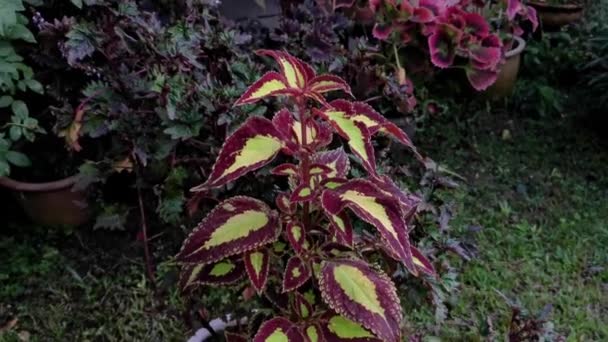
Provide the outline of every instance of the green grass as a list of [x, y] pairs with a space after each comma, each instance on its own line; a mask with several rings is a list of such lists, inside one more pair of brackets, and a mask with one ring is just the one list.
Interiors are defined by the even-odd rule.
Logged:
[[[601, 142], [595, 133], [575, 119], [550, 117], [535, 120], [492, 113], [482, 113], [466, 127], [466, 134], [449, 122], [436, 123], [425, 142], [432, 156], [467, 177], [469, 183], [452, 193], [458, 206], [452, 227], [463, 234], [469, 225], [480, 225], [483, 229], [476, 236], [480, 253], [478, 258], [464, 265], [459, 280], [462, 284], [447, 321], [439, 330], [443, 337], [476, 336], [490, 318], [499, 337], [507, 330], [511, 311], [502, 294], [535, 314], [549, 304], [553, 305], [551, 319], [557, 331], [573, 341], [608, 341], [608, 225], [608, 144]], [[503, 139], [504, 130], [509, 130], [510, 139]]]
[[27, 337], [29, 341], [183, 341], [187, 330], [182, 321], [179, 310], [180, 306], [172, 290], [161, 297], [155, 297], [143, 272], [139, 247], [134, 243], [128, 243], [129, 236], [104, 232], [92, 233], [88, 227], [85, 235], [78, 232], [67, 235], [59, 231], [38, 229], [32, 230], [26, 226], [19, 226], [20, 230], [15, 232], [16, 238], [4, 238], [0, 244], [2, 259], [0, 266], [0, 322], [5, 323], [16, 319], [14, 326], [4, 332], [0, 331], [0, 341], [22, 341]]

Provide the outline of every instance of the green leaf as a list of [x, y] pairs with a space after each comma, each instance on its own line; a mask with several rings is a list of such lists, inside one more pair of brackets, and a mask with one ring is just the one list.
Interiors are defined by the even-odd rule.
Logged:
[[83, 5], [82, 0], [71, 0], [72, 4], [74, 4], [77, 8], [81, 9]]
[[27, 27], [21, 24], [17, 24], [13, 26], [12, 26], [9, 31], [7, 37], [14, 40], [20, 39], [27, 42], [31, 43], [35, 43], [36, 41], [35, 37], [33, 35], [27, 28]]
[[44, 90], [42, 84], [39, 82], [33, 79], [28, 79], [24, 81], [29, 89], [39, 94], [43, 94]]
[[0, 97], [0, 108], [5, 108], [11, 105], [13, 101], [13, 99], [12, 97], [8, 95], [5, 95]]
[[13, 151], [8, 151], [6, 155], [6, 159], [12, 164], [21, 167], [27, 167], [31, 165], [31, 161], [29, 159], [25, 154], [19, 152]]
[[8, 161], [2, 160], [0, 158], [0, 177], [8, 176], [10, 173], [10, 165], [6, 162]]
[[29, 112], [27, 107], [25, 103], [24, 102], [20, 100], [16, 100], [11, 104], [11, 108], [14, 114], [23, 119], [27, 118], [29, 116]]
[[11, 126], [9, 130], [9, 136], [12, 141], [17, 141], [21, 138], [22, 134], [22, 128], [18, 126]]

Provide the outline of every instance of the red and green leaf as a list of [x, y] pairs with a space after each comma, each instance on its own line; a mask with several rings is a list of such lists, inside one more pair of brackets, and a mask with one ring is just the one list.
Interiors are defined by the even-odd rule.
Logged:
[[321, 331], [326, 342], [342, 342], [346, 341], [355, 342], [381, 342], [381, 340], [374, 336], [370, 331], [366, 329], [360, 324], [343, 316], [335, 314], [331, 314], [324, 317], [321, 325]]
[[326, 214], [329, 220], [337, 242], [346, 246], [352, 247], [354, 242], [354, 231], [350, 219], [348, 215], [345, 211], [342, 211], [337, 214]]
[[268, 279], [269, 267], [270, 263], [269, 260], [270, 258], [268, 249], [262, 248], [264, 249], [255, 250], [244, 254], [243, 259], [246, 271], [248, 275], [252, 285], [256, 290], [259, 294], [263, 292], [266, 285]]
[[283, 292], [289, 292], [294, 290], [306, 283], [311, 276], [311, 271], [308, 265], [298, 256], [294, 256], [289, 259], [287, 263], [283, 278]]
[[371, 136], [368, 130], [363, 123], [351, 119], [345, 110], [337, 108], [333, 108], [328, 110], [322, 111], [315, 109], [315, 113], [331, 123], [341, 137], [347, 140], [351, 150], [360, 160], [363, 166], [369, 174], [374, 175], [376, 174], [376, 166], [374, 152], [371, 142]]
[[279, 192], [281, 193], [278, 193], [275, 199], [275, 203], [277, 207], [283, 214], [287, 214], [289, 215], [294, 213], [296, 209], [296, 204], [290, 201], [290, 196], [288, 193], [284, 192]]
[[239, 106], [254, 103], [268, 96], [274, 96], [293, 93], [293, 91], [288, 86], [284, 77], [280, 74], [276, 72], [268, 72], [247, 89], [239, 99], [235, 102], [234, 106]]
[[293, 323], [285, 318], [277, 317], [263, 323], [254, 337], [252, 342], [305, 342], [304, 338], [300, 333], [298, 327]]
[[183, 291], [195, 286], [202, 285], [230, 285], [235, 283], [242, 279], [245, 273], [243, 265], [240, 261], [229, 259], [225, 259], [216, 263], [206, 265], [200, 264], [185, 265], [181, 272], [179, 283], [179, 287]]
[[325, 342], [325, 339], [323, 337], [322, 332], [321, 330], [317, 324], [309, 324], [302, 328], [302, 333], [305, 338], [307, 342]]
[[321, 152], [315, 154], [312, 159], [314, 163], [324, 165], [330, 168], [332, 171], [327, 174], [327, 177], [331, 178], [336, 177], [346, 177], [349, 171], [350, 167], [348, 155], [344, 151], [341, 147], [337, 149]]
[[394, 285], [387, 276], [372, 269], [365, 262], [358, 260], [341, 260], [339, 261], [326, 261], [322, 263], [319, 281], [320, 291], [325, 302], [335, 311], [346, 318], [359, 324], [370, 331], [383, 341], [392, 342], [400, 342], [400, 327], [402, 316], [400, 302]]
[[284, 163], [276, 167], [271, 170], [271, 174], [278, 176], [297, 176], [299, 172], [297, 166], [293, 164], [288, 163]]
[[280, 68], [283, 77], [287, 86], [291, 88], [303, 90], [308, 82], [310, 76], [315, 74], [311, 67], [304, 62], [285, 52], [273, 50], [257, 50], [256, 53], [261, 56], [270, 56], [275, 59]]
[[403, 264], [407, 267], [410, 272], [416, 275], [418, 270], [414, 265], [410, 247], [408, 232], [399, 203], [393, 198], [386, 196], [379, 188], [369, 181], [361, 179], [355, 179], [333, 190], [323, 190], [321, 202], [324, 209], [328, 215], [338, 215], [346, 206], [350, 209], [363, 220], [376, 227]]
[[205, 183], [192, 189], [192, 191], [200, 191], [224, 185], [236, 179], [269, 163], [277, 154], [283, 146], [283, 139], [270, 120], [259, 117], [251, 117], [226, 140], [219, 154], [209, 177]]
[[292, 303], [292, 309], [297, 315], [300, 319], [305, 320], [311, 317], [313, 313], [313, 308], [309, 301], [301, 294], [295, 291]]
[[296, 253], [301, 254], [305, 252], [304, 245], [306, 242], [306, 233], [303, 226], [300, 222], [292, 221], [287, 224], [286, 232], [287, 238], [290, 243], [292, 247], [296, 252]]
[[239, 196], [226, 200], [213, 209], [209, 214], [186, 239], [177, 257], [178, 261], [185, 263], [209, 264], [233, 255], [240, 254], [275, 241], [280, 233], [280, 225], [276, 212], [272, 211], [265, 203], [249, 197]]
[[350, 86], [341, 78], [337, 76], [325, 74], [317, 76], [311, 80], [308, 86], [308, 90], [312, 92], [320, 94], [325, 93], [330, 91], [341, 90], [350, 95], [353, 96]]
[[420, 158], [420, 156], [417, 151], [408, 135], [403, 130], [380, 114], [367, 104], [363, 102], [351, 102], [343, 100], [334, 100], [330, 105], [338, 110], [345, 111], [351, 120], [363, 123], [368, 130], [371, 136], [372, 136], [378, 132], [389, 135], [408, 147]]
[[290, 198], [290, 201], [295, 203], [300, 202], [304, 202], [311, 201], [314, 197], [315, 193], [313, 188], [308, 184], [301, 184], [293, 190], [292, 194]]
[[411, 249], [413, 257], [414, 263], [419, 270], [424, 273], [431, 276], [436, 276], [437, 274], [431, 262], [416, 248], [412, 246]]

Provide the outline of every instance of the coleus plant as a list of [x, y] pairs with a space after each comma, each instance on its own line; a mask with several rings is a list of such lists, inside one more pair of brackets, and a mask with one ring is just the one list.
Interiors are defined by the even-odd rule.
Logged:
[[[505, 58], [505, 53], [510, 44], [504, 44], [504, 41], [481, 13], [486, 2], [482, 0], [454, 0], [450, 1], [438, 0], [370, 0], [370, 8], [376, 15], [377, 21], [373, 30], [373, 36], [382, 41], [391, 40], [397, 50], [397, 46], [415, 45], [427, 52], [433, 65], [441, 69], [456, 66], [457, 57], [465, 61], [457, 66], [464, 69], [471, 85], [478, 91], [485, 90], [495, 82]], [[500, 7], [506, 15], [510, 35], [521, 35], [522, 31], [517, 22], [528, 19], [535, 29], [539, 25], [534, 9], [525, 5], [519, 0], [500, 0], [495, 8]]]
[[[275, 305], [278, 316], [265, 320], [254, 335], [253, 341], [401, 341], [402, 310], [395, 286], [379, 265], [382, 260], [388, 265], [402, 265], [411, 275], [435, 277], [436, 273], [431, 263], [410, 241], [408, 235], [419, 198], [402, 190], [390, 179], [377, 171], [371, 139], [375, 134], [385, 134], [408, 146], [417, 158], [421, 157], [405, 133], [366, 104], [339, 99], [329, 102], [323, 97], [325, 93], [337, 90], [350, 94], [350, 87], [340, 78], [330, 75], [317, 75], [309, 65], [285, 52], [262, 50], [256, 54], [275, 58], [281, 72], [269, 72], [253, 84], [236, 102], [236, 106], [254, 103], [266, 97], [285, 96], [294, 107], [295, 113], [284, 107], [271, 120], [261, 117], [249, 117], [225, 142], [206, 182], [192, 189], [198, 192], [220, 187], [270, 163], [280, 152], [297, 162], [277, 165], [270, 172], [278, 177], [287, 177], [289, 190], [277, 193], [275, 207], [251, 197], [237, 196], [221, 202], [205, 217], [184, 242], [176, 260], [183, 265], [179, 286], [185, 291], [201, 285], [233, 284], [248, 276], [252, 288]], [[367, 174], [366, 178], [349, 179], [349, 156], [343, 147], [329, 149], [334, 133], [342, 138]], [[352, 214], [374, 228], [375, 234], [362, 234], [353, 228]], [[245, 340], [243, 336], [227, 333], [228, 341]]]

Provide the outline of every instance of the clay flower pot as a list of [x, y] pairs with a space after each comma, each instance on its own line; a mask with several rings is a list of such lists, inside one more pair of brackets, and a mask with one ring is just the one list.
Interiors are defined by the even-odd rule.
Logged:
[[91, 216], [84, 191], [74, 191], [72, 190], [77, 178], [75, 175], [67, 178], [53, 182], [41, 183], [30, 183], [17, 181], [6, 177], [0, 177], [0, 186], [8, 188], [14, 192], [15, 196], [29, 218], [38, 224], [51, 226], [56, 225], [67, 225], [76, 226], [85, 223]]
[[582, 18], [584, 6], [577, 4], [551, 4], [540, 1], [528, 1], [528, 5], [529, 5], [535, 8], [542, 24], [543, 29], [552, 30], [558, 29]]
[[510, 95], [514, 89], [521, 61], [521, 55], [527, 43], [521, 38], [513, 35], [514, 47], [505, 54], [506, 60], [500, 71], [496, 82], [485, 91], [486, 95], [495, 99], [502, 98]]

